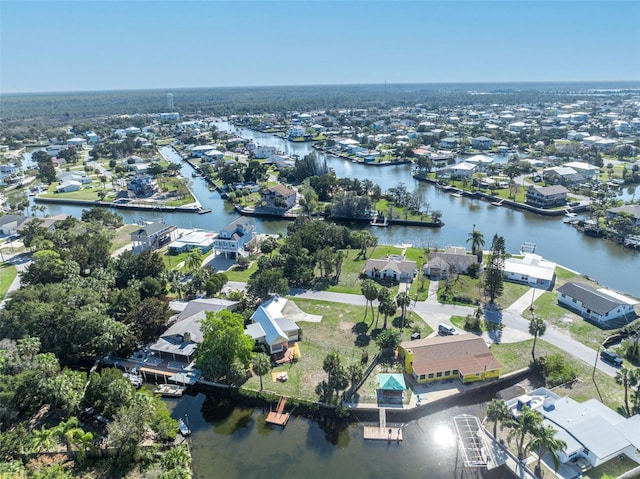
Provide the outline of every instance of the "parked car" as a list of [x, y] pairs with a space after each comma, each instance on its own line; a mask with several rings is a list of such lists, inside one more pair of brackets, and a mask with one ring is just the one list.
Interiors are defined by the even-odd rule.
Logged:
[[600, 353], [601, 360], [608, 362], [617, 367], [620, 367], [623, 363], [622, 359], [616, 354], [613, 352], [609, 350], [605, 350]]
[[449, 335], [457, 335], [460, 333], [452, 326], [451, 326], [441, 323], [438, 327], [438, 331], [440, 335], [448, 336]]

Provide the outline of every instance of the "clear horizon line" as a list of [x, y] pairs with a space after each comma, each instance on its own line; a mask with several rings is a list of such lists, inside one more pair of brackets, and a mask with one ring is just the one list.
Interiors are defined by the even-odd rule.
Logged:
[[390, 82], [386, 81], [369, 83], [354, 82], [350, 83], [315, 83], [264, 85], [249, 85], [235, 86], [231, 85], [217, 86], [189, 86], [175, 87], [129, 88], [103, 89], [59, 90], [31, 91], [18, 91], [0, 92], [0, 98], [4, 95], [27, 95], [50, 94], [93, 93], [131, 92], [138, 91], [171, 91], [217, 89], [241, 89], [264, 88], [285, 88], [318, 87], [365, 86], [382, 86], [423, 85], [491, 85], [514, 84], [526, 85], [539, 84], [601, 84], [624, 83], [637, 84], [640, 88], [640, 79], [627, 79], [625, 80], [532, 80], [521, 81], [513, 80], [485, 81], [443, 81], [421, 82]]

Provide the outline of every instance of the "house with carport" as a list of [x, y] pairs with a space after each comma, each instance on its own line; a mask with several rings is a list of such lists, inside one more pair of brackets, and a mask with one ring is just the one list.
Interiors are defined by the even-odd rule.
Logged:
[[502, 365], [496, 360], [483, 338], [472, 334], [461, 334], [449, 336], [439, 336], [411, 341], [405, 341], [400, 344], [398, 352], [404, 371], [408, 374], [418, 383], [428, 383], [445, 380], [458, 380], [462, 383], [468, 383], [499, 378]]

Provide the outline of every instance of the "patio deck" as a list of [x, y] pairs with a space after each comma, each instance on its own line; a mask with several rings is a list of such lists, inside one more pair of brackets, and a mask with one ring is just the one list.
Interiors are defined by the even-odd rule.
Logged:
[[276, 411], [270, 411], [267, 415], [265, 422], [272, 424], [278, 425], [284, 427], [287, 423], [291, 413], [284, 413], [284, 408], [286, 405], [287, 400], [287, 396], [282, 396], [279, 401], [277, 406]]

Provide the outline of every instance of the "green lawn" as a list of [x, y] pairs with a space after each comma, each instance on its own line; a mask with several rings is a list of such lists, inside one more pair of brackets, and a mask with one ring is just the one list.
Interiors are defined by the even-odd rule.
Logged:
[[[304, 322], [298, 323], [302, 330], [302, 339], [299, 343], [301, 356], [296, 362], [274, 368], [273, 372], [288, 372], [288, 381], [284, 383], [273, 382], [270, 375], [263, 376], [264, 390], [310, 400], [317, 400], [315, 389], [318, 383], [326, 379], [326, 374], [322, 369], [323, 360], [329, 352], [335, 351], [339, 353], [344, 366], [360, 362], [364, 351], [368, 352], [370, 361], [377, 354], [378, 348], [371, 336], [380, 332], [370, 328], [372, 320], [370, 309], [365, 322], [365, 307], [321, 301], [292, 298], [295, 304], [306, 313], [322, 315], [322, 321], [318, 323]], [[432, 332], [418, 316], [412, 316], [407, 323], [413, 322], [420, 330], [423, 337]], [[244, 384], [243, 388], [259, 390], [259, 378], [253, 376]], [[403, 331], [403, 340], [408, 340], [413, 332], [412, 328], [406, 327]], [[399, 318], [389, 319], [389, 328], [393, 324], [399, 324]], [[378, 320], [378, 329], [383, 325], [383, 317]]]
[[2, 263], [0, 266], [0, 300], [4, 299], [5, 296], [9, 287], [17, 275], [17, 271], [15, 266], [8, 263]]
[[131, 233], [135, 231], [141, 227], [135, 224], [129, 224], [121, 227], [116, 231], [114, 236], [111, 242], [110, 252], [112, 253], [130, 243], [131, 243]]
[[[470, 304], [472, 303], [457, 302], [453, 300], [453, 296], [465, 296], [472, 299], [474, 304], [480, 304], [489, 300], [484, 296], [481, 278], [472, 278], [466, 275], [453, 275], [449, 281], [450, 294], [449, 299], [445, 299], [443, 302], [451, 304]], [[496, 304], [503, 308], [507, 308], [528, 291], [528, 286], [505, 281], [502, 295], [495, 300]], [[440, 281], [438, 292], [438, 297], [442, 298], [446, 291], [447, 281]]]
[[[600, 399], [609, 407], [617, 411], [624, 403], [624, 391], [622, 387], [616, 384], [614, 379], [596, 369], [595, 377], [597, 389], [592, 379], [593, 366], [576, 359], [564, 351], [546, 342], [543, 338], [539, 338], [536, 345], [536, 358], [554, 353], [558, 353], [564, 356], [568, 362], [575, 366], [578, 372], [578, 381], [567, 387], [561, 387], [554, 389], [555, 393], [561, 396], [567, 395], [580, 403], [592, 398]], [[532, 339], [518, 343], [512, 343], [492, 344], [491, 350], [498, 361], [503, 364], [502, 374], [527, 367], [531, 360]]]
[[248, 282], [250, 277], [257, 269], [258, 265], [256, 261], [253, 261], [248, 268], [244, 269], [240, 269], [237, 265], [233, 267], [225, 273], [229, 281]]

